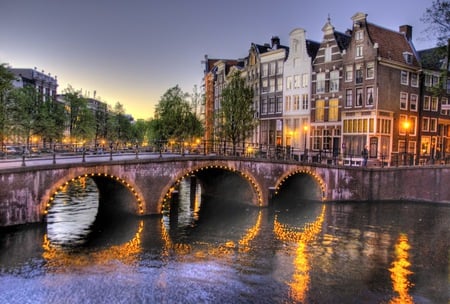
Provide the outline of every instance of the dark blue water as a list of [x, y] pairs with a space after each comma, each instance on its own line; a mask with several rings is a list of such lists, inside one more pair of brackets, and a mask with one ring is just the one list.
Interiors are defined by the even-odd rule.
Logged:
[[276, 200], [271, 208], [258, 209], [242, 202], [235, 203], [231, 198], [210, 198], [201, 195], [201, 187], [191, 189], [189, 180], [181, 184], [178, 212], [170, 212], [166, 208], [163, 216], [136, 217], [123, 215], [96, 221], [96, 212], [99, 202], [95, 185], [90, 179], [76, 182], [60, 193], [50, 211], [47, 224], [21, 226], [0, 230], [0, 303], [449, 303], [450, 275], [450, 205], [408, 202], [329, 203], [296, 201], [288, 192]]

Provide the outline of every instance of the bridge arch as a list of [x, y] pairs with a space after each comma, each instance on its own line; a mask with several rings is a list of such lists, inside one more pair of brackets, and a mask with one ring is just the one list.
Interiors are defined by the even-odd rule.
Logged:
[[299, 168], [301, 169], [297, 169], [291, 170], [285, 173], [280, 177], [278, 179], [275, 186], [275, 195], [278, 195], [280, 191], [283, 186], [288, 180], [294, 176], [302, 175], [306, 175], [310, 177], [314, 180], [316, 184], [319, 188], [321, 193], [319, 195], [322, 201], [325, 201], [327, 197], [326, 184], [323, 180], [321, 176], [310, 170], [306, 168]]
[[162, 195], [160, 198], [159, 202], [160, 207], [170, 199], [176, 186], [180, 184], [182, 180], [190, 176], [194, 175], [198, 176], [201, 172], [213, 169], [227, 171], [239, 175], [242, 179], [246, 181], [253, 191], [253, 197], [254, 195], [253, 203], [258, 206], [262, 206], [263, 202], [263, 193], [261, 185], [257, 181], [253, 174], [248, 171], [244, 169], [238, 169], [234, 166], [230, 164], [222, 164], [213, 163], [209, 164], [203, 164], [184, 169], [176, 175], [175, 179], [170, 182], [164, 186]]
[[136, 201], [137, 213], [141, 215], [144, 214], [144, 203], [142, 194], [138, 187], [132, 184], [126, 179], [113, 174], [104, 173], [96, 172], [95, 173], [91, 172], [91, 173], [78, 174], [70, 173], [56, 181], [47, 193], [43, 198], [41, 202], [41, 206], [43, 206], [43, 215], [46, 216], [50, 207], [51, 207], [54, 201], [56, 195], [61, 191], [71, 182], [73, 182], [82, 178], [92, 178], [96, 184], [101, 194], [103, 189], [99, 184], [99, 179], [105, 179], [109, 180], [114, 183], [118, 183], [128, 190], [132, 194]]

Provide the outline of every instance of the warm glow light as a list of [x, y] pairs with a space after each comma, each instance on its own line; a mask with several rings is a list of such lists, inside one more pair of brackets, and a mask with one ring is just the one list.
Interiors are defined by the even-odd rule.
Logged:
[[395, 246], [395, 250], [396, 258], [389, 270], [391, 273], [391, 278], [393, 286], [394, 291], [398, 293], [398, 296], [392, 299], [389, 303], [394, 304], [414, 304], [413, 298], [409, 295], [408, 291], [412, 284], [408, 279], [409, 274], [410, 275], [414, 273], [408, 269], [410, 266], [408, 250], [410, 249], [408, 238], [406, 234], [400, 234], [400, 235]]
[[303, 129], [306, 133], [307, 132], [309, 128], [308, 127], [307, 125], [304, 125]]
[[405, 131], [408, 131], [410, 127], [410, 122], [407, 120], [406, 119], [403, 123], [403, 128], [404, 126]]

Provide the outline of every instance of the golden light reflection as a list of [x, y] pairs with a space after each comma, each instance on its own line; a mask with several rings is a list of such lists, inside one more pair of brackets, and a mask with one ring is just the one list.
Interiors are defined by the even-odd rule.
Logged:
[[275, 217], [274, 224], [274, 232], [276, 237], [281, 241], [288, 242], [297, 243], [296, 255], [293, 262], [294, 270], [291, 281], [287, 283], [290, 287], [290, 293], [291, 297], [294, 301], [303, 303], [305, 301], [307, 290], [308, 292], [310, 281], [310, 267], [308, 259], [307, 247], [317, 236], [321, 231], [323, 222], [325, 217], [326, 205], [323, 205], [321, 212], [314, 222], [305, 224], [301, 229], [295, 229], [291, 228], [286, 225], [279, 223], [277, 217]]
[[141, 251], [141, 237], [144, 227], [144, 223], [141, 219], [136, 233], [131, 240], [121, 245], [112, 246], [106, 249], [96, 252], [86, 254], [76, 253], [71, 253], [57, 246], [53, 246], [47, 236], [47, 234], [44, 235], [43, 243], [42, 244], [43, 252], [42, 256], [47, 262], [47, 266], [49, 269], [62, 271], [67, 269], [67, 267], [80, 267], [95, 264], [100, 265], [104, 265], [117, 260], [125, 264], [132, 264], [136, 262], [138, 258], [138, 255]]
[[[248, 253], [251, 249], [251, 242], [259, 233], [261, 229], [262, 219], [262, 211], [260, 210], [255, 224], [247, 230], [246, 234], [237, 242], [230, 240], [223, 243], [211, 245], [212, 244], [205, 244], [207, 249], [198, 249], [193, 253], [196, 258], [203, 258], [207, 256], [222, 257], [234, 254], [237, 248], [240, 253]], [[178, 255], [184, 255], [192, 253], [193, 247], [189, 244], [173, 243], [162, 219], [161, 220], [161, 235], [164, 243], [163, 256], [168, 256], [172, 251]]]
[[410, 248], [409, 242], [408, 238], [406, 234], [400, 234], [395, 247], [395, 252], [396, 258], [389, 270], [391, 273], [391, 278], [393, 285], [394, 291], [398, 293], [398, 296], [392, 299], [389, 303], [394, 304], [410, 304], [414, 303], [413, 298], [409, 294], [409, 288], [414, 285], [407, 279], [409, 275], [414, 273], [408, 269], [412, 265], [409, 261], [409, 256], [408, 252]]

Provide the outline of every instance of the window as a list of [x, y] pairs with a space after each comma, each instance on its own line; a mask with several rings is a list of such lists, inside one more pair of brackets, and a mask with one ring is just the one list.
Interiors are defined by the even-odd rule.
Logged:
[[429, 131], [429, 119], [428, 117], [424, 117], [422, 120], [422, 130], [425, 131]]
[[283, 100], [282, 96], [277, 96], [276, 99], [277, 104], [276, 105], [276, 112], [278, 113], [282, 113], [283, 101]]
[[364, 57], [363, 56], [363, 47], [362, 45], [358, 45], [357, 47], [356, 45], [356, 58]]
[[407, 104], [408, 94], [405, 92], [401, 92], [400, 95], [400, 109], [405, 110], [407, 110]]
[[270, 97], [269, 100], [269, 109], [268, 113], [271, 114], [275, 113], [275, 99], [274, 97]]
[[436, 132], [437, 130], [437, 119], [435, 118], [431, 118], [430, 121], [430, 132]]
[[368, 64], [367, 62], [366, 73], [366, 78], [369, 79], [373, 79], [374, 77], [374, 62], [369, 62]]
[[355, 80], [356, 84], [361, 84], [363, 81], [363, 75], [362, 64], [357, 64], [356, 67], [355, 76]]
[[338, 121], [338, 110], [339, 100], [337, 99], [330, 99], [329, 102], [329, 118], [328, 116], [329, 121]]
[[411, 86], [413, 87], [417, 87], [419, 86], [418, 79], [418, 74], [416, 73], [412, 73], [410, 74], [411, 80]]
[[432, 82], [432, 76], [428, 74], [426, 74], [425, 77], [424, 84], [426, 87], [430, 87]]
[[439, 85], [439, 76], [433, 75], [432, 78], [432, 86], [434, 87], [438, 87]]
[[335, 92], [339, 91], [339, 71], [337, 70], [335, 70], [330, 72], [330, 87], [329, 91], [331, 92]]
[[366, 105], [373, 105], [374, 103], [374, 88], [372, 87], [367, 87], [366, 90], [367, 95], [366, 96]]
[[413, 55], [412, 54], [408, 52], [404, 52], [403, 55], [404, 59], [407, 64], [412, 64], [413, 59]]
[[446, 115], [448, 115], [448, 107], [449, 109], [448, 104], [448, 98], [446, 97], [442, 97], [441, 100], [441, 114]]
[[353, 103], [352, 89], [347, 89], [346, 92], [346, 102], [345, 106], [348, 107], [352, 107]]
[[353, 66], [350, 65], [345, 67], [345, 81], [348, 82], [352, 81], [353, 77]]
[[273, 78], [272, 77], [269, 81], [269, 92], [275, 92], [275, 79]]
[[423, 110], [430, 110], [430, 96], [424, 96]]
[[363, 105], [363, 89], [361, 88], [357, 88], [356, 91], [356, 106], [360, 106], [359, 107]]
[[431, 110], [436, 112], [437, 110], [438, 112], [438, 97], [432, 97], [431, 104]]
[[309, 75], [305, 73], [306, 74], [302, 74], [302, 87], [305, 88], [309, 86]]
[[267, 93], [269, 88], [268, 87], [268, 81], [269, 80], [265, 79], [263, 80], [262, 81], [262, 91], [263, 93]]
[[292, 76], [288, 76], [286, 79], [286, 89], [288, 90], [292, 89]]
[[308, 94], [302, 94], [302, 110], [308, 110], [309, 106], [309, 101]]
[[282, 75], [283, 73], [283, 60], [279, 60], [277, 63], [277, 75]]
[[267, 98], [263, 98], [261, 104], [261, 113], [263, 114], [267, 114]]
[[276, 62], [270, 62], [270, 69], [269, 71], [270, 75], [274, 75], [276, 72]]
[[324, 100], [317, 100], [316, 103], [315, 120], [318, 121], [324, 121]]
[[268, 64], [266, 63], [265, 62], [262, 66], [262, 76], [268, 76]]
[[291, 96], [286, 96], [285, 99], [285, 111], [290, 111], [291, 109]]
[[301, 85], [300, 80], [300, 75], [295, 75], [294, 78], [294, 88], [300, 88]]
[[356, 41], [360, 41], [363, 40], [364, 36], [364, 34], [363, 30], [360, 30], [356, 31], [355, 35], [355, 39]]
[[332, 51], [331, 46], [330, 48], [329, 46], [325, 48], [325, 62], [330, 62], [332, 58]]
[[324, 93], [325, 91], [325, 73], [320, 73], [316, 75], [316, 93]]
[[408, 73], [407, 71], [403, 71], [402, 69], [401, 74], [401, 84], [404, 85], [408, 85]]
[[283, 79], [282, 77], [278, 77], [277, 80], [277, 91], [280, 92], [283, 90]]
[[300, 97], [301, 96], [297, 95], [292, 96], [294, 97], [293, 106], [293, 110], [295, 111], [299, 110], [299, 101]]
[[418, 110], [417, 105], [418, 99], [418, 95], [414, 94], [410, 94], [410, 110], [412, 111], [416, 111]]

